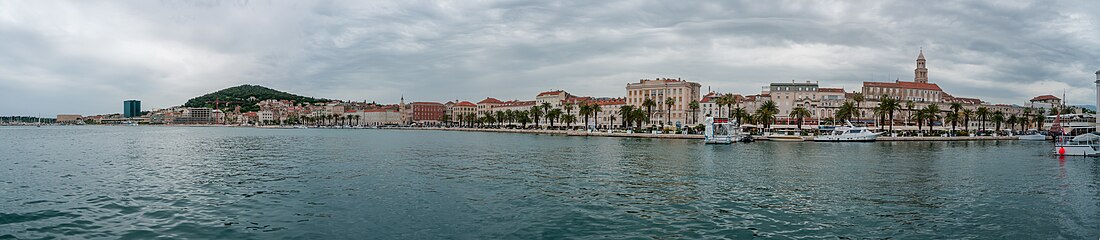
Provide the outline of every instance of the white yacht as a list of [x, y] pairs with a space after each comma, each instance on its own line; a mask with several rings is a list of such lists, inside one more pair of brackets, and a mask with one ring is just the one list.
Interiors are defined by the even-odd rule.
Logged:
[[1087, 133], [1072, 137], [1070, 136], [1062, 136], [1057, 139], [1053, 153], [1059, 156], [1100, 156], [1100, 133], [1094, 133]]
[[806, 137], [801, 135], [801, 131], [793, 130], [778, 130], [766, 136], [769, 141], [788, 142], [800, 142], [805, 141]]
[[840, 126], [835, 128], [830, 134], [818, 136], [813, 139], [816, 142], [871, 142], [876, 140], [879, 135], [884, 133], [875, 133], [865, 127], [859, 127], [853, 126], [850, 122], [846, 122], [846, 126]]
[[1035, 129], [1030, 129], [1024, 133], [1027, 133], [1023, 135], [1018, 135], [1018, 139], [1024, 141], [1046, 141], [1047, 139], [1047, 135], [1042, 134], [1041, 132]]

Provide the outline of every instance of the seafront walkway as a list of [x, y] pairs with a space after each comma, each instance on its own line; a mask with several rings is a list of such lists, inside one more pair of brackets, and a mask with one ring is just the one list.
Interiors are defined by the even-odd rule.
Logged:
[[[416, 130], [430, 130], [453, 131], [480, 132], [514, 133], [533, 134], [576, 136], [617, 137], [648, 138], [673, 139], [703, 139], [703, 135], [689, 134], [655, 134], [651, 133], [597, 132], [566, 130], [517, 129], [493, 129], [471, 128], [449, 128], [427, 127], [404, 127], [395, 129]], [[1018, 140], [1018, 136], [964, 136], [948, 137], [934, 136], [912, 137], [898, 137], [882, 136], [877, 138], [878, 141], [976, 141], [999, 140]], [[766, 140], [766, 137], [757, 136], [753, 137], [758, 140]]]

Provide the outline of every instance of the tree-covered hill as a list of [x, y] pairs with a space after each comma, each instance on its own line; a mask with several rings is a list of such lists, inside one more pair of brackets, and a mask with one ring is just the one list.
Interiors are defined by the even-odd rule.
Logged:
[[300, 104], [301, 103], [327, 102], [331, 100], [306, 97], [297, 95], [272, 89], [257, 85], [242, 85], [228, 88], [191, 99], [182, 106], [187, 107], [204, 107], [215, 108], [215, 101], [219, 102], [216, 108], [231, 112], [236, 106], [240, 106], [242, 112], [260, 110], [256, 103], [260, 101], [272, 99], [279, 100], [290, 100]]

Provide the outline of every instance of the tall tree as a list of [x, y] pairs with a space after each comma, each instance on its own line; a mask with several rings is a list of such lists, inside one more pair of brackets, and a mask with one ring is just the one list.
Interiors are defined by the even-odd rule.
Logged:
[[811, 115], [810, 111], [803, 107], [800, 106], [795, 108], [789, 113], [789, 117], [792, 118], [796, 118], [797, 128], [800, 132], [802, 129], [803, 122], [805, 118], [809, 118]]
[[619, 112], [621, 118], [622, 124], [621, 126], [624, 128], [629, 128], [628, 124], [632, 122], [632, 114], [634, 110], [634, 106], [628, 105], [624, 105], [620, 107]]
[[766, 129], [770, 128], [771, 125], [775, 118], [775, 116], [778, 112], [778, 108], [774, 101], [770, 100], [767, 100], [757, 109], [756, 114], [758, 120], [763, 126]]
[[698, 100], [692, 100], [688, 105], [691, 112], [692, 120], [690, 124], [695, 124], [697, 121], [697, 113], [700, 108], [700, 104]]
[[979, 131], [984, 131], [985, 129], [985, 124], [990, 114], [990, 113], [989, 109], [983, 106], [977, 108], [977, 110], [975, 114], [979, 121], [980, 126], [979, 127]]
[[897, 99], [884, 95], [879, 99], [882, 99], [879, 106], [881, 111], [885, 112], [890, 122], [890, 131], [893, 131], [894, 121], [894, 113], [898, 111], [901, 107], [899, 102]]
[[579, 106], [579, 114], [583, 117], [584, 121], [584, 125], [586, 129], [589, 125], [589, 119], [591, 115], [592, 111], [592, 107], [589, 104], [585, 103], [581, 103]]
[[544, 113], [542, 107], [538, 106], [532, 106], [529, 111], [528, 113], [532, 119], [535, 125], [535, 129], [539, 128], [539, 123]]
[[646, 122], [649, 123], [652, 117], [653, 110], [657, 105], [656, 101], [654, 99], [648, 98], [643, 101], [642, 105], [644, 108], [647, 116], [646, 118]]
[[995, 123], [996, 129], [996, 131], [1000, 132], [1001, 128], [1001, 124], [1005, 121], [1005, 117], [1003, 112], [1001, 111], [994, 111], [992, 114], [991, 120], [994, 125]]
[[962, 123], [964, 126], [964, 130], [968, 132], [969, 132], [969, 126], [970, 120], [974, 113], [971, 109], [965, 109], [961, 111]]
[[855, 101], [856, 105], [856, 111], [853, 113], [857, 119], [863, 117], [862, 114], [861, 103], [865, 100], [863, 94], [861, 93], [857, 93], [853, 94], [853, 100]]
[[[905, 108], [908, 114], [907, 121], [907, 123], [904, 125], [908, 125], [908, 122], [914, 119], [913, 112], [916, 108], [915, 103], [912, 101], [906, 101], [905, 106]], [[918, 125], [918, 129], [919, 131], [919, 127]]]
[[595, 128], [599, 129], [599, 113], [602, 112], [602, 108], [599, 104], [594, 102], [590, 104], [591, 111], [592, 115], [593, 115]]
[[668, 125], [672, 126], [672, 118], [671, 111], [673, 106], [675, 105], [676, 101], [673, 97], [669, 97], [664, 100], [664, 104], [666, 105], [666, 109], [668, 114], [666, 115], [666, 119], [668, 123]]

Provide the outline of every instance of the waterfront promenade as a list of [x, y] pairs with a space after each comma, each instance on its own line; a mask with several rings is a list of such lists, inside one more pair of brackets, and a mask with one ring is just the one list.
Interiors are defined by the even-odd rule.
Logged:
[[[494, 129], [472, 128], [449, 128], [427, 127], [402, 127], [393, 129], [412, 130], [427, 130], [450, 131], [485, 132], [508, 133], [535, 134], [551, 135], [574, 136], [616, 137], [650, 138], [671, 139], [703, 139], [703, 135], [691, 134], [656, 134], [650, 133], [596, 132], [561, 130], [512, 129]], [[882, 136], [877, 138], [877, 141], [977, 141], [1000, 140], [1018, 140], [1018, 136], [964, 136], [948, 137], [932, 136], [910, 137], [898, 137]], [[753, 136], [758, 140], [764, 140], [767, 138], [760, 136]]]

